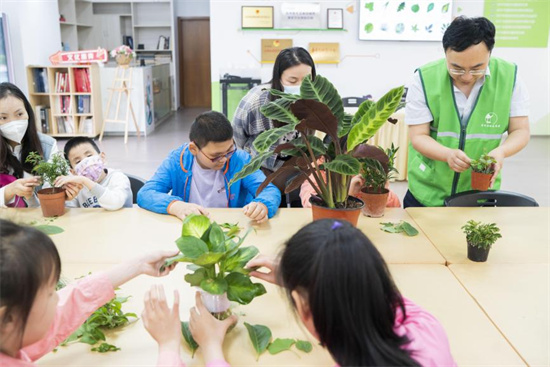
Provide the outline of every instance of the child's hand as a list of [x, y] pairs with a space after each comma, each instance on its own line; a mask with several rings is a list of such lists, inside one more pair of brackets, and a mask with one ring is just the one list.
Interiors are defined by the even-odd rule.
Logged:
[[245, 215], [251, 219], [256, 221], [258, 223], [262, 223], [268, 221], [268, 210], [265, 204], [258, 202], [252, 202], [242, 208]]
[[[180, 251], [154, 251], [156, 252], [151, 252], [138, 259], [138, 261], [140, 268], [140, 273], [152, 276], [160, 277], [164, 276], [168, 274], [174, 269], [178, 262], [176, 262], [167, 267], [163, 267], [165, 260], [169, 258], [177, 255]], [[161, 272], [161, 266], [163, 270]]]
[[78, 184], [68, 183], [64, 185], [64, 187], [66, 194], [66, 198], [65, 200], [69, 201], [74, 199], [78, 194], [82, 188], [83, 186]]
[[34, 189], [34, 187], [40, 185], [40, 181], [39, 177], [32, 177], [26, 178], [18, 179], [9, 184], [5, 186], [6, 188], [4, 194], [6, 199], [10, 200], [16, 195], [28, 199], [32, 197]]
[[169, 308], [165, 297], [164, 288], [159, 285], [153, 285], [150, 290], [145, 293], [144, 302], [144, 309], [141, 316], [144, 326], [151, 336], [156, 340], [159, 345], [159, 349], [164, 350], [170, 350], [179, 353], [181, 338], [181, 328], [179, 314], [179, 306], [180, 298], [177, 290], [174, 291], [174, 303], [172, 309]]
[[224, 360], [222, 345], [227, 331], [230, 326], [236, 323], [238, 319], [236, 315], [232, 315], [227, 319], [220, 321], [213, 317], [203, 304], [199, 291], [196, 294], [196, 307], [191, 308], [190, 313], [190, 321], [189, 325], [193, 338], [199, 345], [203, 351], [203, 354], [206, 364], [215, 360]]
[[273, 284], [277, 284], [277, 276], [279, 263], [279, 259], [275, 257], [269, 257], [264, 255], [260, 255], [255, 258], [251, 260], [246, 264], [246, 268], [263, 267], [269, 269], [269, 272], [267, 273], [256, 271], [250, 272], [250, 275], [268, 282]]
[[352, 178], [350, 185], [349, 192], [350, 197], [351, 196], [356, 196], [360, 193], [361, 189], [364, 184], [364, 180], [363, 179], [360, 175], [357, 175]]
[[191, 214], [205, 215], [209, 218], [210, 214], [206, 209], [199, 205], [191, 203], [183, 202], [184, 201], [179, 201], [172, 204], [169, 209], [168, 213], [177, 217], [183, 220], [187, 216]]

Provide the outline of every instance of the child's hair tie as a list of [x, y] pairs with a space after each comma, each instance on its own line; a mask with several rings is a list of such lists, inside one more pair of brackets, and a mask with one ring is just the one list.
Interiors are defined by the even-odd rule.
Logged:
[[335, 230], [343, 226], [343, 224], [342, 223], [338, 221], [334, 221], [332, 225], [331, 230]]

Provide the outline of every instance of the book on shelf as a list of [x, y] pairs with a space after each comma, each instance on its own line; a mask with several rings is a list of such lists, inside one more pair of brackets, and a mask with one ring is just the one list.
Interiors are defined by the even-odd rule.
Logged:
[[57, 128], [59, 134], [74, 134], [75, 131], [73, 118], [69, 116], [70, 117], [58, 117], [56, 118]]
[[167, 54], [166, 53], [162, 54], [156, 54], [154, 58], [156, 64], [168, 64], [172, 62], [171, 54]]
[[49, 87], [47, 79], [47, 73], [45, 68], [36, 68], [32, 69], [34, 88], [34, 92], [37, 93], [49, 93]]
[[63, 117], [56, 117], [57, 132], [58, 134], [62, 134], [66, 133], [65, 128], [64, 121]]
[[50, 128], [51, 124], [50, 123], [51, 109], [48, 105], [43, 111], [44, 116], [44, 120], [42, 123], [42, 132], [47, 134], [51, 133], [51, 129]]
[[55, 92], [58, 93], [66, 93], [70, 91], [68, 73], [66, 72], [56, 72], [55, 75]]
[[39, 131], [43, 132], [42, 129], [42, 111], [44, 110], [45, 106], [43, 105], [37, 105], [33, 108], [35, 108], [34, 113], [35, 123], [37, 131]]
[[157, 50], [169, 50], [170, 48], [170, 39], [169, 35], [168, 37], [161, 35], [158, 40], [157, 46]]
[[78, 96], [77, 101], [77, 113], [81, 114], [85, 114], [90, 113], [91, 108], [90, 99], [91, 96]]
[[72, 113], [71, 106], [71, 96], [59, 96], [59, 112], [57, 113], [64, 114], [68, 114]]
[[89, 69], [85, 68], [78, 68], [74, 70], [75, 88], [77, 93], [90, 93], [91, 91], [90, 82]]
[[91, 117], [81, 117], [79, 121], [78, 128], [80, 134], [92, 135], [93, 133], [93, 118]]
[[134, 49], [133, 38], [132, 36], [128, 36], [124, 35], [123, 38], [123, 44], [129, 47], [133, 50]]

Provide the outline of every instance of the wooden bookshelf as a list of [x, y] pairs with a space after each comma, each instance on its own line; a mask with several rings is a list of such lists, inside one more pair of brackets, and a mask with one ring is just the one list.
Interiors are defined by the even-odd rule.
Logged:
[[[69, 137], [80, 136], [95, 137], [99, 135], [103, 120], [101, 91], [99, 70], [97, 65], [68, 65], [46, 66], [27, 66], [27, 73], [29, 100], [33, 108], [38, 131], [54, 137]], [[60, 73], [67, 77], [65, 90], [60, 91]], [[82, 90], [83, 80], [86, 76], [88, 80], [87, 86], [88, 90]], [[80, 80], [76, 80], [80, 74]]]

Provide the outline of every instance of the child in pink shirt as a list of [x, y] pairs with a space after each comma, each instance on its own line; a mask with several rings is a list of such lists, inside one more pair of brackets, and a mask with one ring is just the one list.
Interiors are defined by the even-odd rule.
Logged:
[[[248, 267], [262, 266], [269, 269], [269, 273], [254, 271], [250, 275], [284, 287], [291, 303], [306, 328], [331, 354], [339, 366], [395, 366], [452, 367], [457, 366], [452, 356], [445, 331], [436, 318], [400, 294], [381, 255], [363, 233], [347, 222], [326, 219], [313, 222], [300, 230], [288, 241], [280, 257], [280, 261], [261, 256], [249, 262]], [[190, 330], [201, 349], [206, 361], [219, 366], [229, 366], [223, 359], [222, 345], [227, 328], [236, 320], [218, 321], [205, 310], [197, 296], [197, 307], [191, 310]], [[171, 312], [166, 306], [160, 307], [157, 301], [147, 311], [155, 309], [155, 314], [164, 314], [167, 321]], [[177, 324], [175, 317], [168, 324]]]
[[70, 335], [96, 310], [115, 296], [114, 289], [138, 275], [164, 276], [172, 270], [173, 265], [162, 272], [158, 272], [166, 258], [176, 255], [170, 251], [158, 251], [116, 266], [107, 271], [88, 276], [57, 292], [55, 290], [61, 271], [61, 265], [59, 255], [54, 244], [48, 236], [33, 228], [20, 226], [8, 221], [0, 219], [0, 365], [13, 367], [24, 366], [36, 366], [33, 362], [52, 350]]

